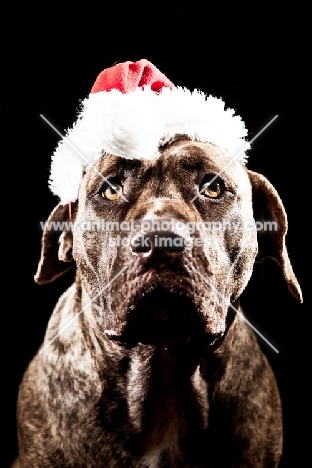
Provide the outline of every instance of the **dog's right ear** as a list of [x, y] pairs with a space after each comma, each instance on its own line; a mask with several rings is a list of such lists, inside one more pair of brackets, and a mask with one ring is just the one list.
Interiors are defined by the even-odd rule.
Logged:
[[[67, 271], [75, 266], [75, 262], [72, 256], [72, 248], [73, 240], [72, 231], [69, 218], [69, 206], [58, 204], [50, 215], [45, 225], [42, 240], [41, 256], [36, 274], [34, 277], [35, 281], [39, 284], [44, 284], [53, 281]], [[73, 205], [73, 213], [75, 207]]]

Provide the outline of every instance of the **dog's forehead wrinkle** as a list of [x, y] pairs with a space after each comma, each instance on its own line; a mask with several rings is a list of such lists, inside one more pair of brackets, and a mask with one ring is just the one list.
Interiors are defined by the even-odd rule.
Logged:
[[182, 159], [186, 160], [188, 159], [200, 162], [202, 160], [206, 158], [209, 153], [208, 149], [204, 149], [200, 147], [195, 144], [187, 144], [177, 148], [169, 148], [164, 152], [162, 156], [167, 158], [171, 158], [173, 157], [177, 159]]
[[184, 142], [180, 142], [180, 145], [172, 145], [165, 149], [162, 154], [162, 158], [168, 159], [169, 161], [174, 159], [177, 163], [179, 160], [187, 162], [188, 160], [196, 163], [204, 162], [208, 160], [217, 162], [218, 160], [222, 164], [229, 161], [230, 157], [231, 157], [227, 151], [215, 145], [208, 143], [195, 142], [194, 140], [193, 142], [189, 141]]
[[127, 160], [123, 158], [107, 154], [103, 154], [101, 158], [100, 158], [95, 162], [94, 166], [89, 168], [86, 172], [84, 176], [83, 180], [86, 179], [85, 183], [87, 188], [88, 192], [92, 191], [97, 186], [104, 184], [106, 180], [112, 177], [117, 177], [122, 179], [129, 174], [138, 167], [140, 167], [140, 161]]
[[176, 172], [179, 167], [182, 169], [187, 168], [196, 171], [209, 174], [209, 173], [220, 174], [220, 178], [225, 178], [231, 186], [239, 192], [243, 189], [248, 182], [244, 173], [246, 170], [242, 163], [238, 160], [228, 164], [233, 156], [218, 146], [208, 143], [184, 141], [177, 145], [174, 145], [165, 149], [160, 159], [166, 161], [166, 167], [172, 166]]
[[[85, 175], [88, 180], [88, 185], [96, 183], [100, 180], [104, 182], [103, 178], [105, 177], [104, 174], [111, 171], [115, 171], [118, 166], [118, 157], [111, 157], [104, 155], [96, 161], [93, 167], [91, 167], [86, 171]], [[101, 173], [102, 175], [104, 177], [101, 177]]]

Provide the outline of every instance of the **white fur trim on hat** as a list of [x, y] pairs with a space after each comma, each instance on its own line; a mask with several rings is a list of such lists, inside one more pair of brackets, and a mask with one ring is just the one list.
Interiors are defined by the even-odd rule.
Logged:
[[[157, 158], [159, 147], [175, 139], [176, 135], [187, 135], [192, 141], [209, 142], [228, 150], [231, 158], [245, 147], [245, 151], [250, 148], [245, 139], [247, 131], [241, 117], [236, 115], [234, 109], [226, 109], [223, 100], [210, 96], [206, 96], [198, 90], [191, 91], [181, 87], [165, 88], [158, 94], [145, 86], [127, 94], [114, 89], [108, 92], [103, 91], [91, 94], [82, 102], [82, 110], [72, 128], [67, 131], [66, 135], [59, 143], [52, 157], [51, 171], [49, 184], [53, 193], [59, 196], [62, 205], [77, 200], [80, 182], [87, 167], [94, 164], [103, 154], [107, 153], [130, 159], [152, 159]], [[246, 162], [246, 153], [242, 152], [239, 159]]]

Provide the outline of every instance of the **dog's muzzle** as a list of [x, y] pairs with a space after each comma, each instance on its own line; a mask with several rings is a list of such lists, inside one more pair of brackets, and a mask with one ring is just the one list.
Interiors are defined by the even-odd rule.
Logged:
[[[126, 236], [128, 240], [118, 251], [118, 265], [129, 265], [123, 277], [118, 277], [111, 293], [110, 311], [105, 318], [105, 333], [111, 339], [131, 347], [140, 342], [148, 344], [173, 343], [184, 343], [203, 338], [207, 341], [212, 341], [223, 332], [211, 333], [207, 339], [201, 308], [203, 298], [201, 292], [203, 288], [199, 277], [193, 273], [192, 267], [194, 260], [191, 235], [185, 223], [164, 219], [156, 219], [150, 224], [152, 229], [138, 229]], [[202, 250], [197, 248], [195, 263], [204, 258]]]

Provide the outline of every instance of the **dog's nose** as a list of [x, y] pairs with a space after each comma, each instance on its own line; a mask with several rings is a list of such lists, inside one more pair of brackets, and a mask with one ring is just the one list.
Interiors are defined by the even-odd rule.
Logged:
[[184, 237], [174, 233], [166, 231], [166, 232], [153, 231], [153, 232], [140, 233], [135, 236], [131, 239], [131, 247], [133, 255], [139, 255], [145, 257], [151, 256], [156, 252], [182, 252], [186, 249], [185, 241]]

